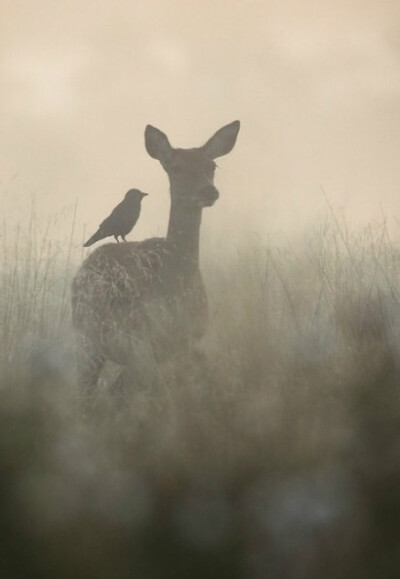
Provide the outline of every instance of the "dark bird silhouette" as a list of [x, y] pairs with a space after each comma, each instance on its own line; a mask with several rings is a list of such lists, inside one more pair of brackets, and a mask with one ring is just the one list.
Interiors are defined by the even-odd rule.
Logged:
[[117, 205], [111, 213], [100, 225], [96, 233], [85, 242], [84, 247], [88, 247], [100, 240], [113, 235], [119, 244], [119, 236], [126, 242], [125, 236], [132, 230], [140, 215], [142, 199], [149, 194], [144, 193], [137, 189], [130, 189], [126, 194], [122, 202]]

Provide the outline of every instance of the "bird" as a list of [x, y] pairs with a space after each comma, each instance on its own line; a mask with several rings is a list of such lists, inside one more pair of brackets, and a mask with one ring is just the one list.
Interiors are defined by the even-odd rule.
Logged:
[[141, 209], [141, 200], [149, 194], [143, 192], [138, 189], [130, 189], [125, 195], [124, 199], [115, 207], [111, 213], [100, 225], [97, 231], [84, 243], [83, 247], [88, 247], [92, 245], [96, 242], [107, 237], [113, 236], [119, 244], [119, 237], [126, 241], [125, 236], [132, 230], [140, 215]]

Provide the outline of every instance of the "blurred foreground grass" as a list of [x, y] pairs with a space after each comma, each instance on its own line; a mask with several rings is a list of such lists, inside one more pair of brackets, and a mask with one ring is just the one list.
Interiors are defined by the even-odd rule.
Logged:
[[385, 225], [352, 233], [336, 215], [321, 223], [297, 247], [250, 246], [224, 263], [205, 261], [204, 270], [211, 306], [210, 326], [197, 362], [178, 358], [159, 370], [157, 383], [147, 391], [132, 392], [123, 409], [117, 409], [104, 377], [100, 385], [97, 415], [86, 421], [78, 413], [73, 334], [70, 324], [69, 285], [81, 257], [71, 240], [52, 244], [52, 225], [38, 227], [34, 218], [29, 227], [5, 236], [0, 268], [0, 521], [0, 577], [169, 578], [293, 578], [398, 577], [400, 566], [400, 423], [399, 376], [400, 354], [400, 254], [389, 240]]

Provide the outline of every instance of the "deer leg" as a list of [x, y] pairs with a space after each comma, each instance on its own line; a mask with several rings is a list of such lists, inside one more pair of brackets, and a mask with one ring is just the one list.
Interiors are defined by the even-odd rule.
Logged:
[[78, 356], [78, 372], [80, 395], [80, 403], [84, 409], [88, 409], [92, 406], [96, 393], [97, 382], [102, 368], [105, 362], [105, 358], [99, 353], [90, 341], [84, 339], [79, 343]]
[[125, 366], [123, 366], [117, 379], [111, 387], [111, 391], [117, 402], [125, 402], [140, 392], [153, 392], [159, 381], [159, 374], [158, 367], [151, 344], [145, 340], [134, 340], [132, 346], [133, 346], [131, 358]]
[[134, 381], [132, 376], [125, 365], [121, 370], [117, 378], [111, 387], [111, 393], [117, 405], [117, 406], [121, 406], [126, 400], [132, 390], [132, 384]]

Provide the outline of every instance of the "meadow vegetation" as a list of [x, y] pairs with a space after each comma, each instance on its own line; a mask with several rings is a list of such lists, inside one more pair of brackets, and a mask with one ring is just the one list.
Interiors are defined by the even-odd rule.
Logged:
[[397, 577], [399, 567], [400, 509], [400, 253], [389, 238], [385, 223], [353, 232], [340, 215], [331, 213], [303, 237], [302, 243], [256, 243], [239, 249], [225, 262], [203, 255], [203, 270], [210, 301], [210, 326], [193, 359], [176, 358], [156, 370], [157, 379], [150, 388], [132, 389], [122, 404], [116, 403], [110, 385], [119, 368], [109, 366], [101, 377], [96, 411], [91, 417], [80, 413], [75, 367], [74, 338], [70, 320], [70, 282], [83, 256], [74, 224], [68, 240], [52, 241], [57, 219], [41, 225], [33, 213], [29, 224], [11, 231], [3, 229], [0, 263], [0, 515], [3, 527], [0, 542], [0, 575], [3, 579], [20, 577], [151, 578], [292, 578]]

